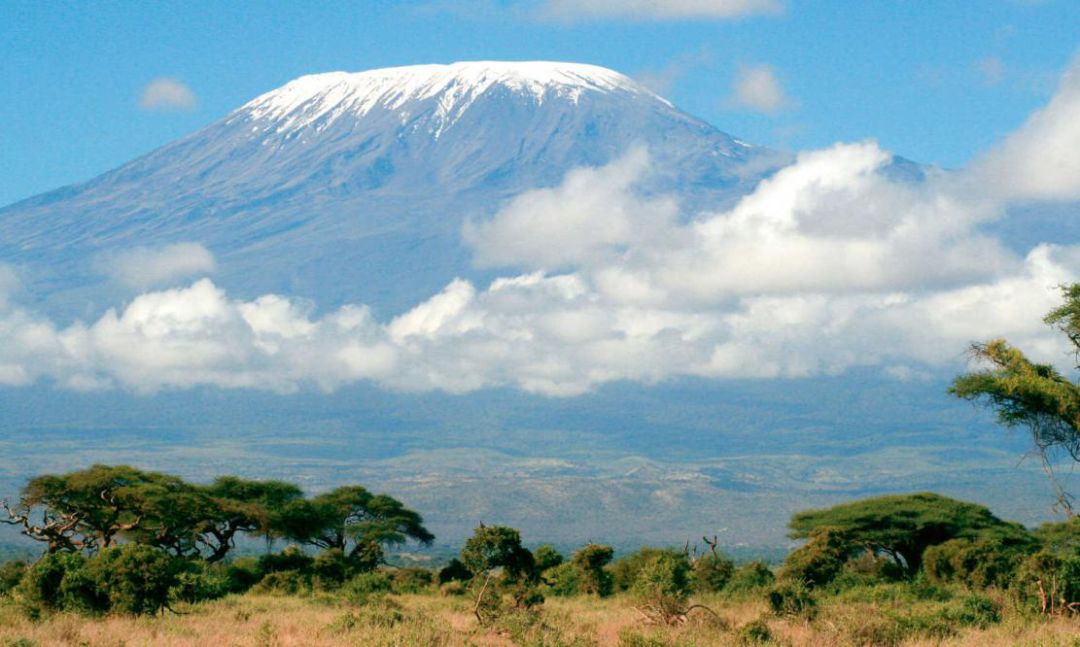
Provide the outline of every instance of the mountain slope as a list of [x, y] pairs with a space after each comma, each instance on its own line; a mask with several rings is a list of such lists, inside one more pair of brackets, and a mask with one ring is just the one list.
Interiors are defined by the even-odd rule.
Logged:
[[687, 114], [625, 76], [603, 68], [578, 64], [475, 62], [305, 76], [257, 98], [204, 129], [90, 181], [32, 198], [0, 210], [0, 260], [34, 265], [29, 287], [54, 311], [76, 312], [88, 302], [104, 306], [118, 294], [89, 270], [98, 255], [122, 248], [188, 241], [204, 244], [219, 258], [218, 281], [240, 295], [279, 291], [310, 298], [327, 307], [346, 301], [364, 301], [397, 312], [430, 295], [453, 276], [476, 276], [458, 239], [463, 218], [489, 214], [504, 200], [525, 189], [556, 184], [571, 167], [604, 164], [639, 143], [648, 147], [659, 168], [671, 170], [645, 190], [678, 187], [688, 199], [715, 202], [745, 190], [758, 177], [745, 169], [770, 152], [742, 143]]

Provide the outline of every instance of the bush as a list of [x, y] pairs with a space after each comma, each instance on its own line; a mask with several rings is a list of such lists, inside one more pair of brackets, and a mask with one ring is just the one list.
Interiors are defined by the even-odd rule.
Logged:
[[419, 593], [430, 589], [435, 579], [435, 575], [432, 571], [422, 568], [402, 568], [395, 571], [393, 575], [392, 586], [393, 593]]
[[303, 573], [310, 573], [315, 560], [310, 556], [304, 553], [298, 546], [289, 545], [279, 553], [273, 553], [261, 556], [258, 560], [258, 570], [264, 574], [286, 571], [293, 571]]
[[722, 553], [708, 553], [693, 563], [692, 581], [694, 590], [703, 593], [711, 593], [721, 591], [731, 579], [735, 569], [734, 563]]
[[111, 611], [133, 615], [154, 614], [168, 607], [170, 590], [178, 584], [178, 575], [185, 565], [183, 561], [172, 557], [159, 550], [146, 545], [133, 543], [112, 547], [102, 551], [92, 559], [87, 561], [87, 571], [90, 579], [97, 588], [107, 594]]
[[78, 553], [57, 552], [46, 555], [28, 569], [13, 593], [25, 613], [32, 618], [38, 618], [47, 613], [66, 610], [85, 613], [106, 612], [110, 606], [107, 595], [98, 589], [87, 572], [87, 559]]
[[784, 579], [800, 581], [809, 588], [828, 584], [841, 572], [852, 550], [851, 541], [847, 534], [830, 526], [812, 529], [806, 543], [789, 554], [783, 566], [782, 575]]
[[971, 595], [964, 598], [958, 607], [946, 609], [943, 613], [945, 618], [956, 625], [984, 629], [1001, 621], [1001, 613], [997, 604], [988, 597], [980, 595]]
[[439, 584], [443, 584], [453, 581], [463, 582], [469, 580], [473, 577], [473, 573], [457, 558], [452, 558], [438, 573], [438, 580]]
[[351, 574], [351, 565], [341, 549], [329, 549], [321, 552], [311, 561], [310, 569], [312, 574], [322, 588], [335, 588], [345, 582]]
[[19, 560], [13, 560], [0, 564], [0, 597], [9, 596], [19, 583], [30, 566], [26, 562]]
[[248, 591], [263, 578], [264, 574], [259, 567], [258, 559], [251, 557], [244, 557], [235, 560], [225, 566], [225, 571], [230, 593], [242, 593]]
[[228, 568], [217, 564], [208, 564], [203, 561], [190, 561], [177, 573], [177, 581], [170, 593], [171, 598], [190, 603], [196, 603], [220, 598], [232, 592], [232, 583]]
[[724, 589], [724, 593], [737, 594], [757, 593], [771, 586], [776, 579], [772, 571], [764, 561], [756, 560], [742, 565], [735, 570]]
[[633, 586], [643, 565], [657, 555], [669, 551], [662, 549], [645, 546], [614, 561], [607, 569], [612, 577], [612, 583], [614, 591], [629, 591]]
[[571, 563], [563, 563], [557, 567], [547, 570], [543, 576], [547, 586], [547, 591], [553, 595], [559, 597], [566, 597], [576, 595], [580, 592], [580, 575], [577, 568]]
[[313, 590], [311, 574], [293, 570], [284, 570], [267, 573], [251, 590], [259, 593], [281, 595], [293, 595], [309, 593]]
[[443, 584], [439, 588], [439, 592], [442, 597], [450, 597], [463, 596], [466, 592], [466, 587], [462, 582], [456, 581], [450, 581]]
[[1021, 604], [1045, 614], [1069, 614], [1078, 612], [1069, 605], [1080, 601], [1080, 557], [1066, 557], [1044, 550], [1026, 559], [1018, 569], [1015, 588], [1015, 593]]
[[385, 595], [392, 591], [392, 580], [384, 571], [369, 571], [357, 575], [347, 582], [342, 588], [342, 593], [347, 600], [354, 603], [363, 604], [367, 603], [371, 598]]
[[603, 597], [612, 594], [612, 576], [604, 568], [611, 560], [614, 554], [613, 547], [604, 545], [589, 544], [574, 553], [571, 562], [578, 575], [578, 590], [582, 593]]
[[772, 636], [771, 631], [768, 625], [764, 620], [758, 619], [744, 625], [737, 632], [735, 638], [738, 643], [744, 645], [755, 645], [766, 644], [772, 642]]
[[928, 548], [923, 557], [923, 570], [929, 582], [937, 584], [957, 583], [973, 589], [984, 589], [990, 587], [1007, 588], [1016, 578], [1016, 572], [1024, 557], [1023, 553], [1016, 547], [1009, 547], [991, 540], [980, 540], [956, 539]]
[[810, 589], [802, 582], [798, 580], [786, 580], [779, 583], [767, 592], [766, 599], [773, 614], [779, 616], [789, 616], [810, 619], [816, 614], [816, 603], [810, 593]]
[[545, 544], [540, 546], [533, 552], [535, 564], [537, 569], [541, 573], [559, 566], [564, 563], [565, 559], [551, 544]]
[[688, 558], [683, 552], [671, 550], [659, 553], [650, 558], [640, 569], [632, 590], [638, 599], [640, 610], [656, 622], [670, 625], [675, 621], [684, 619], [687, 612], [686, 602], [691, 586], [690, 577], [691, 569]]

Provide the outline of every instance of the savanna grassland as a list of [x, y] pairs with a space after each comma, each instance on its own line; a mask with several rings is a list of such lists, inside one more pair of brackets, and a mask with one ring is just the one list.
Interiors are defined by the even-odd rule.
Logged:
[[1060, 646], [1080, 646], [1080, 623], [1071, 618], [1045, 618], [1008, 611], [997, 621], [974, 617], [965, 623], [945, 622], [948, 611], [963, 608], [963, 595], [949, 601], [917, 601], [901, 586], [886, 586], [859, 591], [824, 601], [814, 620], [774, 616], [762, 599], [707, 596], [695, 599], [716, 610], [717, 617], [705, 612], [692, 614], [687, 623], [674, 627], [646, 624], [629, 597], [599, 598], [583, 596], [548, 600], [542, 609], [511, 614], [490, 626], [480, 626], [472, 612], [473, 602], [466, 597], [417, 594], [392, 595], [358, 604], [333, 595], [292, 596], [256, 594], [234, 595], [213, 602], [177, 607], [176, 612], [154, 617], [111, 616], [91, 619], [72, 614], [59, 614], [37, 622], [25, 618], [10, 602], [0, 606], [0, 645], [127, 647], [150, 645], [181, 647], [381, 645], [390, 646], [519, 646], [677, 647], [769, 644], [799, 646], [885, 645]]

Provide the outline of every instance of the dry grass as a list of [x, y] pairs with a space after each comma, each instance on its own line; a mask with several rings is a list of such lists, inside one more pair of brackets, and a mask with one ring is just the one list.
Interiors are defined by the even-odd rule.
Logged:
[[595, 647], [702, 647], [746, 644], [744, 627], [763, 619], [775, 644], [796, 647], [836, 647], [852, 645], [957, 646], [1001, 647], [1019, 645], [1035, 647], [1080, 647], [1080, 621], [1064, 619], [1050, 621], [1007, 614], [1002, 622], [983, 629], [947, 627], [946, 635], [904, 634], [895, 618], [919, 618], [918, 614], [933, 612], [932, 604], [828, 601], [812, 621], [769, 617], [762, 602], [703, 599], [721, 618], [696, 613], [688, 624], [675, 628], [645, 626], [628, 599], [550, 599], [540, 615], [510, 618], [489, 629], [477, 626], [467, 599], [432, 596], [398, 596], [363, 606], [351, 605], [331, 596], [301, 597], [256, 596], [251, 594], [178, 609], [183, 615], [170, 614], [153, 618], [110, 617], [93, 619], [61, 614], [36, 623], [24, 618], [13, 605], [0, 601], [0, 647], [58, 646], [117, 647], [155, 646], [170, 647], [313, 647], [334, 645], [452, 647], [460, 646]]

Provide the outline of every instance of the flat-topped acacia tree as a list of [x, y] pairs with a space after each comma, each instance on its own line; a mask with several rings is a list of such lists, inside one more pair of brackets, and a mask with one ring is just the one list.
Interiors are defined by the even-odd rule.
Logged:
[[[999, 421], [1007, 427], [1025, 427], [1030, 431], [1035, 447], [1039, 453], [1057, 491], [1058, 501], [1068, 516], [1073, 516], [1070, 494], [1061, 489], [1054, 477], [1051, 466], [1054, 455], [1063, 452], [1075, 461], [1080, 462], [1080, 385], [1063, 375], [1052, 365], [1032, 362], [1022, 352], [1003, 339], [996, 339], [983, 343], [976, 343], [971, 346], [971, 355], [988, 367], [955, 378], [949, 392], [958, 397], [983, 403], [996, 411]], [[1080, 282], [1062, 287], [1063, 303], [1045, 316], [1044, 321], [1064, 334], [1071, 345], [1075, 363], [1080, 369]]]
[[928, 547], [954, 539], [991, 539], [1007, 545], [1020, 545], [1034, 540], [1022, 525], [997, 519], [986, 507], [953, 499], [933, 493], [917, 493], [906, 495], [891, 495], [865, 499], [824, 509], [796, 513], [789, 523], [791, 538], [806, 539], [817, 529], [830, 528], [843, 533], [854, 546], [889, 556], [909, 576], [913, 576], [921, 566], [923, 554]]

